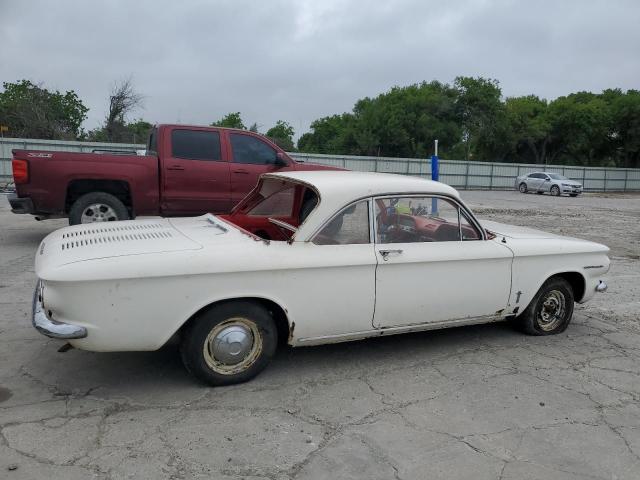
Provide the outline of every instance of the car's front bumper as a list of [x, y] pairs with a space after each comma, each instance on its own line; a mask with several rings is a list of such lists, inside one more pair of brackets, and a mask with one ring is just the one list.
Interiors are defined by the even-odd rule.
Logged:
[[583, 193], [583, 188], [581, 187], [566, 186], [562, 186], [561, 188], [562, 193], [567, 194], [578, 194], [578, 195]]
[[32, 308], [32, 324], [42, 334], [49, 337], [59, 339], [78, 339], [87, 337], [87, 331], [85, 327], [65, 323], [57, 322], [50, 318], [43, 304], [43, 289], [42, 282], [39, 281], [34, 292]]
[[8, 200], [10, 204], [13, 213], [20, 214], [31, 214], [35, 213], [34, 205], [32, 199], [28, 197], [19, 197], [14, 193], [8, 195]]

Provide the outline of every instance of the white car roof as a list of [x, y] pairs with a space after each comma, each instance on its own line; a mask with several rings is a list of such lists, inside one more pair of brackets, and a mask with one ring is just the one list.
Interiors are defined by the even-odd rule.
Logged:
[[295, 239], [304, 240], [335, 213], [351, 202], [362, 198], [390, 194], [433, 194], [449, 196], [460, 200], [459, 194], [454, 188], [442, 183], [413, 176], [396, 174], [331, 170], [319, 170], [315, 171], [292, 171], [264, 174], [261, 178], [275, 178], [300, 182], [310, 185], [316, 189], [320, 195], [320, 204], [300, 227]]

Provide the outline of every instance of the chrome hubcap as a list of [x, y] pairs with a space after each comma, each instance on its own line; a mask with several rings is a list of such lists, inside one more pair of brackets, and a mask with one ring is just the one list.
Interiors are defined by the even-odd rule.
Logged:
[[81, 218], [81, 223], [105, 222], [110, 221], [117, 221], [118, 218], [116, 213], [111, 206], [104, 204], [93, 204], [86, 207], [83, 212]]
[[215, 326], [206, 338], [203, 351], [205, 360], [209, 367], [217, 373], [228, 375], [242, 372], [252, 365], [260, 355], [262, 348], [262, 338], [256, 324], [249, 319], [237, 317], [227, 320]]
[[565, 313], [565, 297], [563, 293], [557, 290], [552, 290], [545, 295], [542, 300], [542, 304], [538, 316], [538, 324], [543, 331], [551, 331], [558, 327], [564, 319]]

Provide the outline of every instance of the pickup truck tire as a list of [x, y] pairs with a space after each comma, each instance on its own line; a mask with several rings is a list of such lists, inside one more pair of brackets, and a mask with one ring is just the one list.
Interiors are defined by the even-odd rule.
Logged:
[[563, 277], [551, 277], [541, 287], [523, 313], [516, 319], [521, 330], [528, 335], [540, 336], [557, 334], [565, 331], [571, 320], [574, 308], [574, 295], [571, 286]]
[[129, 220], [130, 216], [126, 207], [117, 197], [105, 192], [92, 192], [80, 196], [72, 205], [69, 212], [69, 224], [74, 225], [86, 223], [101, 222], [124, 220]]
[[249, 301], [230, 301], [216, 306], [193, 318], [182, 333], [180, 351], [183, 362], [187, 370], [199, 380], [212, 386], [235, 384], [250, 380], [263, 370], [270, 362], [275, 352], [278, 341], [278, 332], [274, 321], [269, 312], [260, 305]]

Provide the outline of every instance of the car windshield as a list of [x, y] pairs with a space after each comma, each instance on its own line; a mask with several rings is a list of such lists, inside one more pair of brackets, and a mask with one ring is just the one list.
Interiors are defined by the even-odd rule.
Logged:
[[547, 175], [552, 179], [557, 180], [568, 180], [568, 178], [562, 175], [551, 173]]

